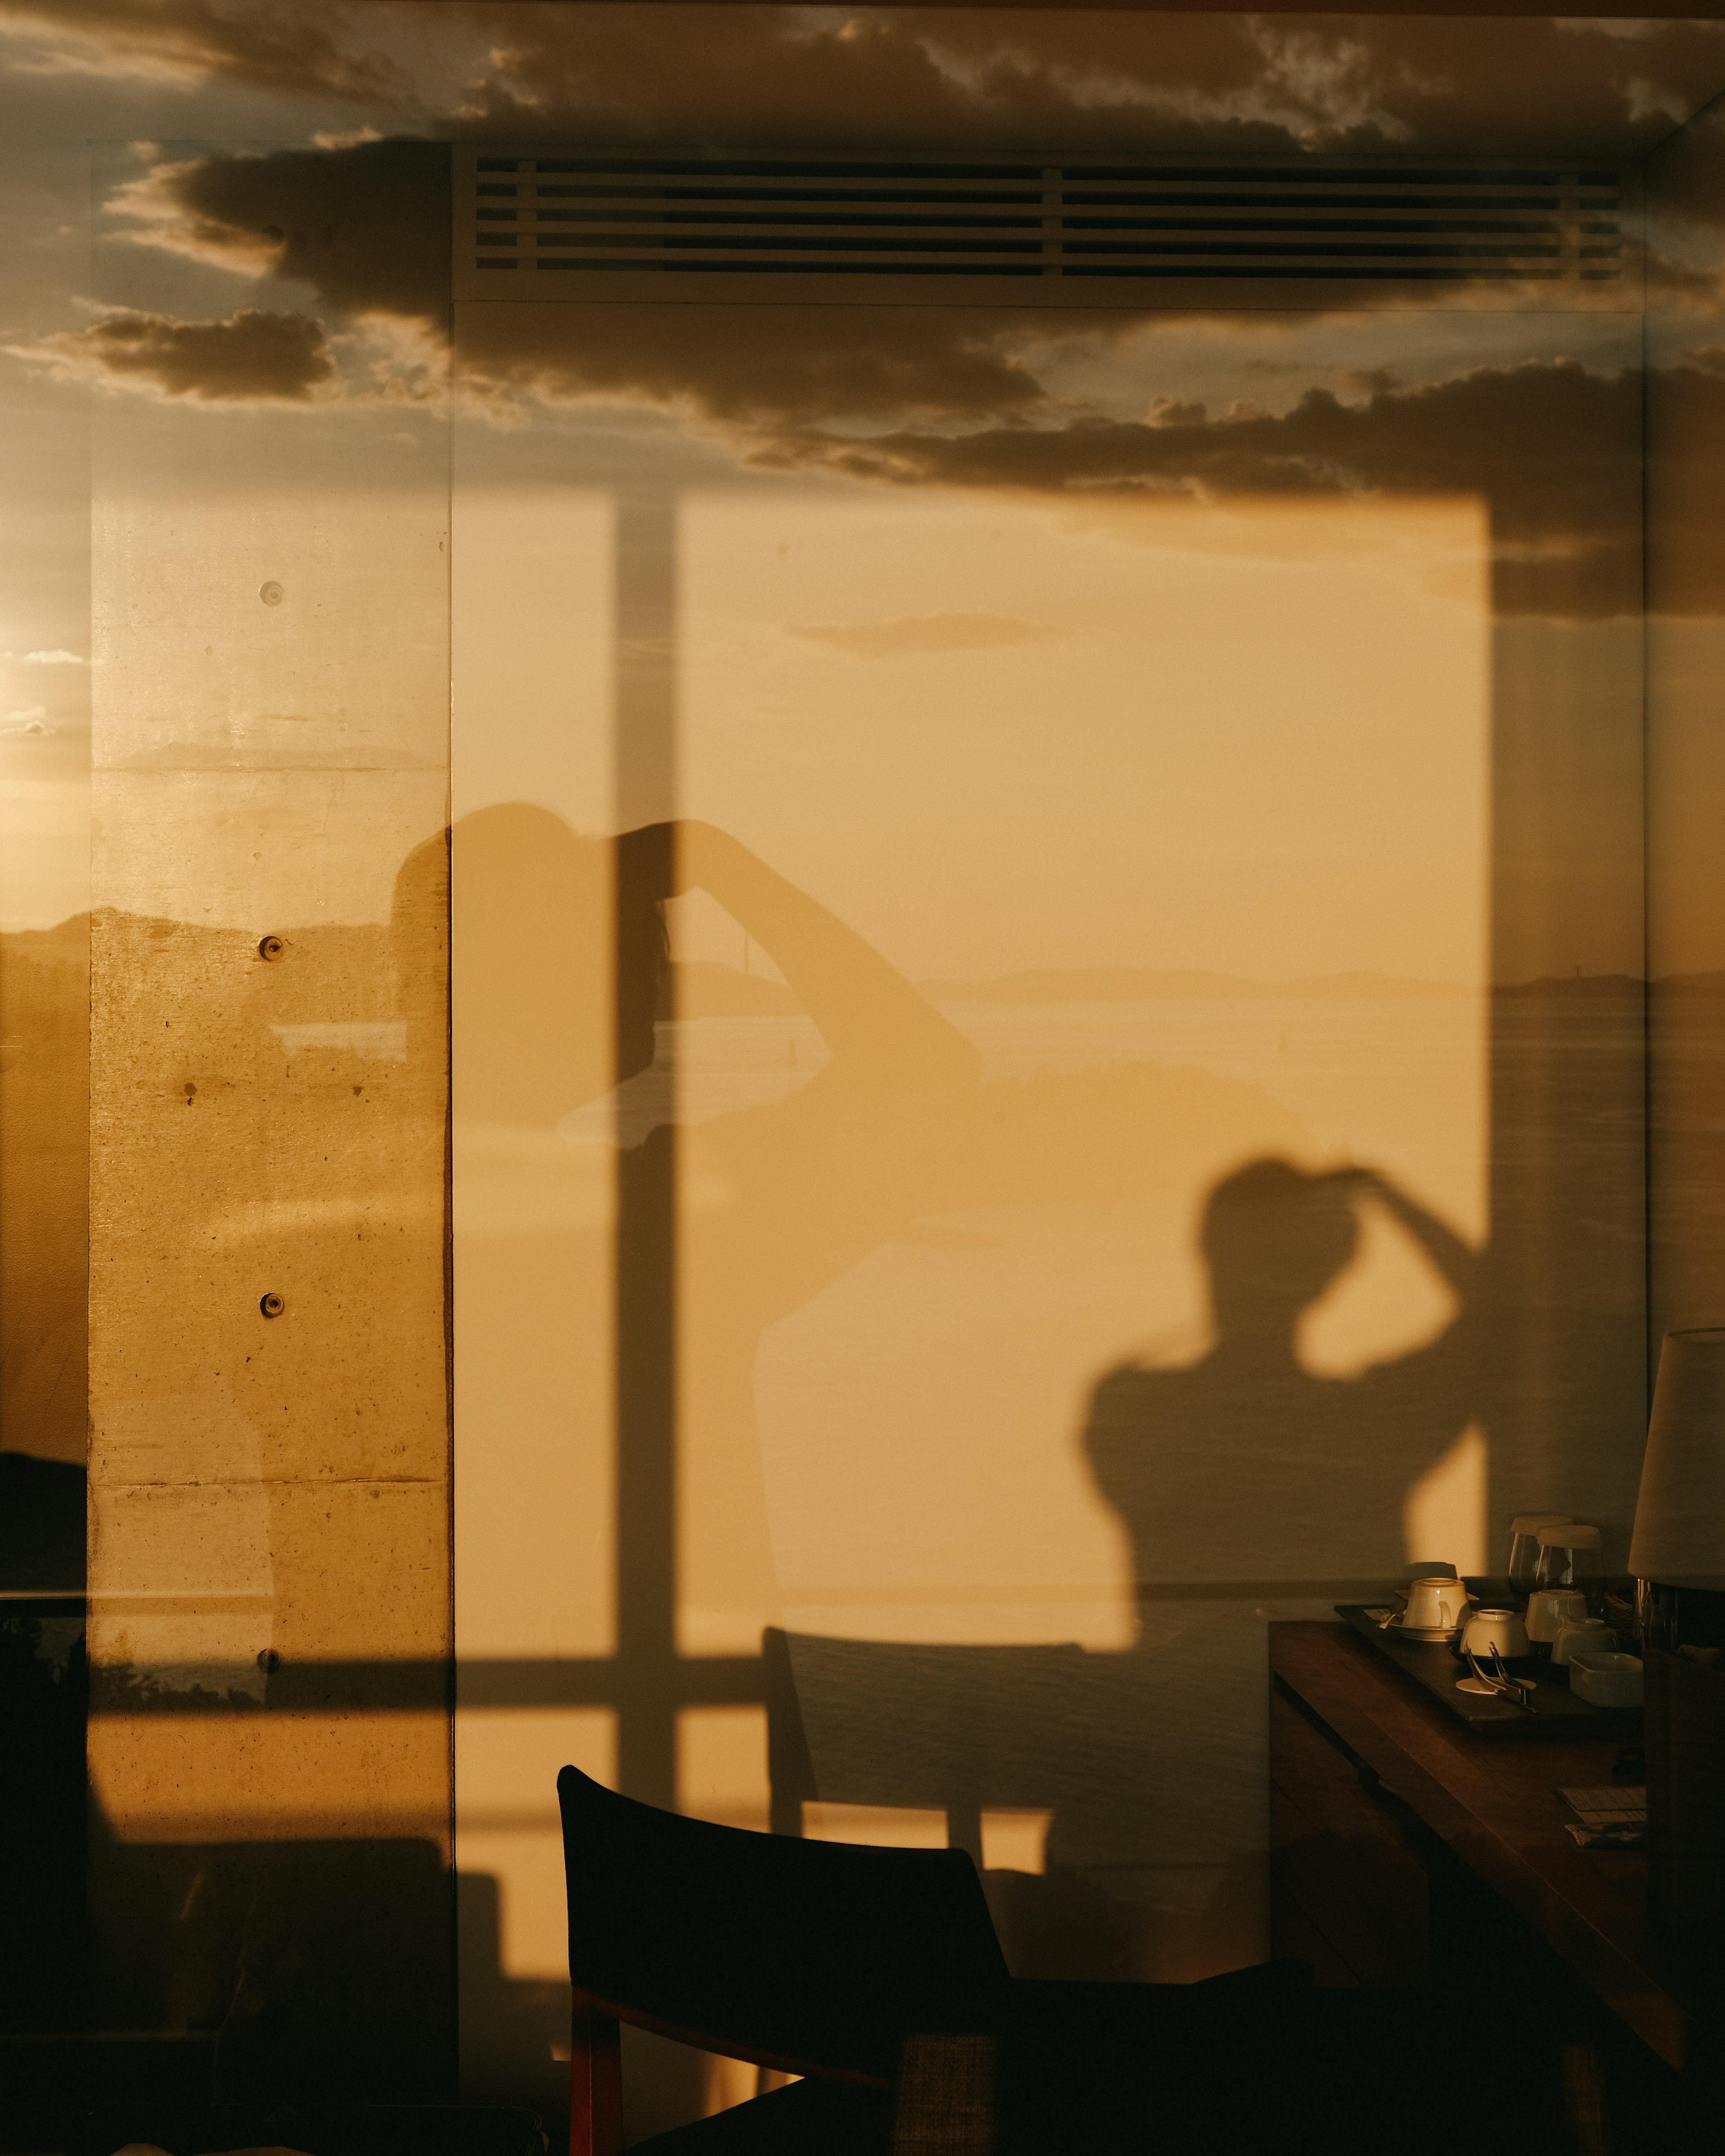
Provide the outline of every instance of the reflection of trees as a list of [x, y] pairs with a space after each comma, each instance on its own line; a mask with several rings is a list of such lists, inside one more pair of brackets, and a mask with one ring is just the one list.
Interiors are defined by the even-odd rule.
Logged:
[[254, 1690], [243, 1686], [218, 1690], [197, 1680], [184, 1688], [165, 1682], [158, 1672], [131, 1664], [104, 1662], [99, 1668], [94, 1688], [97, 1710], [107, 1716], [123, 1717], [171, 1711], [176, 1714], [245, 1713], [260, 1711], [264, 1703]]

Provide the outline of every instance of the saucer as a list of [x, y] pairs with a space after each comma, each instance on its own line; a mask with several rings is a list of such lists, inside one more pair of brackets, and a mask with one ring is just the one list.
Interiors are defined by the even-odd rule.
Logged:
[[1393, 1621], [1384, 1629], [1388, 1634], [1424, 1643], [1436, 1644], [1449, 1644], [1455, 1640], [1462, 1629], [1460, 1625], [1446, 1628], [1416, 1627], [1408, 1625], [1399, 1621]]

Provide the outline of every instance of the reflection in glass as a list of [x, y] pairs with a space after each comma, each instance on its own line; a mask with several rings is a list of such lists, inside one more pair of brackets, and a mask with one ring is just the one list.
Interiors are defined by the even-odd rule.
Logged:
[[[131, 2028], [224, 2025], [223, 2071], [269, 2077], [300, 2045], [358, 2087], [454, 2086], [448, 1917], [457, 1907], [465, 2085], [556, 2106], [563, 2002], [553, 1771], [565, 1758], [654, 1801], [785, 1833], [956, 1843], [976, 1855], [1014, 1966], [1057, 1975], [1198, 1975], [1265, 1952], [1265, 1625], [1387, 1587], [1414, 1560], [1483, 1568], [1517, 1511], [1567, 1507], [1621, 1560], [1645, 1405], [1647, 1326], [1717, 1318], [1714, 634], [1715, 128], [1697, 121], [1652, 160], [1646, 352], [1630, 166], [1717, 88], [1716, 41], [1689, 27], [1383, 21], [1270, 33], [1242, 17], [683, 15], [544, 9], [449, 74], [404, 11], [362, 11], [268, 73], [213, 19], [210, 72], [128, 28], [111, 76], [49, 52], [40, 81], [102, 84], [97, 170], [99, 308], [54, 294], [8, 360], [53, 400], [95, 395], [95, 642], [27, 495], [19, 570], [42, 624], [10, 627], [0, 757], [0, 1366], [14, 1578], [76, 1589], [88, 1407], [100, 2010]], [[519, 140], [478, 192], [475, 133], [519, 129], [535, 128], [716, 162], [818, 133], [833, 157], [1025, 159], [1019, 130], [1070, 152], [1004, 213], [1022, 280], [788, 272], [583, 271]], [[1085, 280], [1117, 230], [1070, 223], [1086, 160], [1141, 155], [1147, 125], [1193, 187], [1256, 187], [1239, 139], [1353, 187], [1353, 157], [1599, 155], [1513, 244], [1532, 280]], [[71, 1639], [43, 1633], [18, 1666], [81, 1712]], [[739, 2092], [662, 2059], [659, 2123]], [[667, 237], [690, 198], [658, 192], [623, 237]], [[93, 890], [81, 700], [95, 674]], [[352, 1995], [306, 1976], [345, 1939]], [[401, 2015], [352, 2048], [367, 1989]]]
[[[536, 563], [606, 559], [597, 484], [629, 490], [616, 434], [548, 444], [567, 490], [506, 490], [516, 444], [467, 439], [474, 521], [458, 491], [455, 893], [458, 1640], [580, 1654], [621, 1717], [618, 1771], [644, 1794], [794, 1832], [927, 1831], [973, 1846], [1024, 1965], [1067, 1974], [1192, 1974], [1262, 1952], [1263, 1623], [1393, 1581], [1411, 1556], [1481, 1562], [1486, 1398], [1474, 1306], [1485, 1226], [1488, 681], [1482, 516], [1473, 501], [1076, 504], [933, 489], [900, 501], [827, 480], [705, 482], [699, 443], [670, 510], [619, 509], [609, 579], [577, 576], [560, 613], [535, 598]], [[1338, 1208], [1336, 1232], [1265, 1336], [1232, 1219], [1273, 1178]], [[660, 728], [651, 781], [619, 739], [608, 788], [588, 730], [608, 725], [592, 647], [610, 638], [619, 704]], [[671, 1342], [672, 1401], [629, 1390], [632, 1342]], [[629, 798], [657, 808], [605, 859], [593, 838]], [[1004, 1859], [1001, 1820], [1035, 1820], [1035, 1862]], [[505, 714], [489, 687], [490, 655], [533, 699]], [[634, 1036], [649, 984], [660, 1005], [651, 1061]], [[630, 1458], [666, 1465], [630, 1499]], [[653, 844], [667, 850], [660, 886], [638, 873]]]

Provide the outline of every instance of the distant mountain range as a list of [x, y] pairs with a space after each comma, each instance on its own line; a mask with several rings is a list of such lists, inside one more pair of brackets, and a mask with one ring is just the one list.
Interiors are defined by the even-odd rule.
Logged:
[[[1459, 983], [1358, 970], [1266, 982], [1209, 970], [1137, 968], [1052, 968], [1015, 972], [980, 979], [922, 979], [915, 984], [932, 1003], [947, 1007], [1153, 1004], [1158, 1002], [1305, 1000], [1398, 1002], [1461, 998], [1476, 992]], [[89, 916], [80, 916], [50, 930], [0, 932], [0, 1038], [19, 1040], [45, 1024], [85, 1024]], [[803, 1007], [784, 983], [710, 960], [673, 963], [660, 1015], [690, 1018], [798, 1016]], [[1494, 986], [1494, 998], [1587, 1004], [1640, 1002], [1645, 986], [1638, 977], [1606, 973], [1561, 976]], [[1659, 977], [1652, 985], [1659, 997], [1725, 1001], [1725, 969]]]
[[1253, 980], [1211, 971], [1139, 968], [1050, 968], [1010, 973], [981, 981], [922, 980], [916, 985], [937, 1003], [1044, 1004], [1254, 999], [1272, 998], [1404, 999], [1460, 997], [1469, 992], [1457, 983], [1419, 980], [1364, 971], [1301, 978], [1278, 983]]
[[[947, 1007], [1142, 1004], [1170, 1001], [1346, 1000], [1363, 1001], [1457, 1000], [1476, 992], [1461, 984], [1360, 970], [1268, 982], [1209, 971], [1119, 968], [1040, 968], [979, 979], [922, 979], [915, 984], [932, 1003]], [[673, 964], [670, 987], [676, 1014], [683, 1018], [795, 1015], [803, 1007], [785, 985], [712, 960]], [[1645, 985], [1638, 977], [1608, 973], [1552, 977], [1492, 987], [1494, 998], [1592, 1004], [1640, 1002]], [[1725, 1000], [1725, 970], [1661, 977], [1653, 984], [1658, 995]]]

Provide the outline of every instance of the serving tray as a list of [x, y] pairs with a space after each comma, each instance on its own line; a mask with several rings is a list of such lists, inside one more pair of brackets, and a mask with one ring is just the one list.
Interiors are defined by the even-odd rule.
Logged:
[[1527, 1709], [1503, 1697], [1466, 1693], [1457, 1689], [1457, 1680], [1468, 1673], [1466, 1663], [1457, 1661], [1448, 1645], [1407, 1640], [1382, 1628], [1363, 1604], [1335, 1604], [1336, 1612], [1363, 1639], [1475, 1733], [1494, 1738], [1625, 1738], [1640, 1736], [1644, 1722], [1640, 1708], [1598, 1708], [1570, 1691], [1565, 1671], [1548, 1663], [1517, 1662], [1513, 1674], [1536, 1670], [1535, 1684]]

